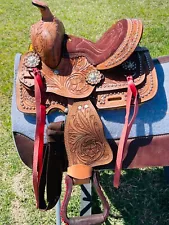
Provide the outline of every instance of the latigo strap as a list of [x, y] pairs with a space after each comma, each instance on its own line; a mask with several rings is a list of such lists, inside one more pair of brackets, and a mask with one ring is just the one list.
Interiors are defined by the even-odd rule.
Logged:
[[[138, 109], [138, 92], [133, 81], [133, 77], [132, 76], [128, 76], [127, 78], [128, 84], [127, 99], [126, 108], [125, 123], [122, 132], [121, 137], [119, 143], [117, 155], [116, 162], [114, 178], [114, 183], [113, 181], [114, 187], [119, 188], [121, 170], [122, 168], [122, 164], [124, 151], [127, 141], [131, 128], [137, 115]], [[130, 121], [129, 120], [130, 113], [132, 101], [132, 97], [134, 97], [134, 109], [132, 117]]]
[[36, 124], [35, 139], [34, 146], [33, 165], [33, 181], [34, 191], [36, 199], [37, 204], [37, 208], [39, 208], [39, 182], [41, 177], [43, 164], [43, 158], [44, 138], [44, 130], [46, 114], [45, 105], [45, 89], [44, 85], [40, 71], [36, 68], [33, 68], [32, 71], [34, 75], [35, 87], [36, 110]]

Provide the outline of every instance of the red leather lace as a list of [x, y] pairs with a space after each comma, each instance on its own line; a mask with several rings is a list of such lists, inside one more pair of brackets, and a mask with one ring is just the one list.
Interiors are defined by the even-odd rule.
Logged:
[[33, 70], [35, 86], [35, 92], [36, 112], [36, 126], [35, 137], [34, 146], [33, 165], [33, 184], [35, 196], [36, 200], [37, 208], [39, 208], [39, 183], [42, 171], [43, 161], [43, 156], [44, 136], [44, 130], [46, 113], [45, 106], [45, 97], [44, 92], [45, 94], [45, 88], [40, 71], [36, 68], [33, 69]]
[[[133, 77], [132, 76], [128, 76], [127, 79], [128, 84], [127, 97], [126, 109], [125, 122], [122, 132], [121, 137], [119, 143], [116, 162], [115, 168], [114, 181], [114, 183], [113, 181], [114, 187], [118, 188], [120, 183], [120, 178], [122, 166], [123, 157], [124, 151], [127, 141], [131, 128], [135, 119], [137, 115], [138, 109], [138, 94], [137, 90], [133, 81]], [[134, 97], [134, 109], [132, 117], [130, 121], [129, 122], [130, 110], [131, 112], [132, 97]]]

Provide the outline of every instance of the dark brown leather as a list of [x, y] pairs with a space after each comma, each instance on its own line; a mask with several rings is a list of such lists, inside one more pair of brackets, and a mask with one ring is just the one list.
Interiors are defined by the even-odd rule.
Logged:
[[[144, 168], [148, 167], [167, 166], [169, 165], [168, 149], [169, 135], [169, 134], [165, 134], [165, 135], [143, 137], [128, 139], [126, 147], [126, 151], [123, 164], [123, 169]], [[22, 134], [18, 133], [14, 133], [14, 135], [18, 151], [20, 156], [22, 160], [27, 166], [31, 168], [32, 163], [33, 147], [34, 142], [30, 139]], [[110, 140], [109, 138], [108, 142], [113, 152], [114, 157], [112, 162], [107, 165], [102, 166], [98, 166], [97, 169], [114, 169], [114, 163], [115, 163], [118, 146], [118, 140]], [[52, 138], [59, 140], [54, 145], [56, 146], [60, 139], [61, 143], [64, 140], [60, 136], [60, 130], [59, 133], [59, 139], [58, 137], [57, 130]], [[66, 147], [62, 146], [62, 151], [64, 151]], [[64, 171], [66, 171], [65, 168]], [[65, 155], [64, 158], [66, 157]]]
[[47, 141], [48, 143], [60, 141], [61, 142], [65, 141], [64, 140], [63, 136], [64, 134], [64, 121], [60, 121], [58, 122], [54, 122], [49, 124], [46, 131], [47, 137]]
[[64, 170], [67, 165], [66, 166], [67, 161], [65, 157], [65, 152], [64, 143], [60, 141], [58, 141], [56, 145], [56, 142], [51, 142], [46, 145], [44, 151], [43, 168], [39, 186], [39, 208], [41, 209], [48, 210], [54, 207], [59, 199], [61, 194], [62, 176]]
[[[98, 65], [98, 69], [107, 69], [119, 65], [129, 57], [135, 49], [139, 42], [142, 35], [142, 30], [143, 30], [141, 21], [137, 19], [123, 19], [112, 25], [102, 36], [96, 43], [90, 41], [83, 38], [72, 36], [74, 35], [68, 35], [64, 41], [65, 45], [66, 53], [64, 51], [64, 55], [67, 53], [69, 57], [77, 57], [82, 56], [86, 57], [89, 62], [94, 65]], [[130, 43], [130, 46], [127, 44]]]
[[[61, 192], [62, 176], [63, 171], [66, 171], [67, 167], [67, 158], [64, 143], [62, 121], [57, 123], [51, 123], [47, 129], [47, 135], [48, 143], [44, 145], [43, 169], [40, 181], [39, 190], [39, 208], [41, 209], [48, 210], [54, 207], [60, 197]], [[33, 157], [34, 141], [20, 133], [14, 133], [14, 137], [18, 152], [22, 160], [28, 167], [32, 169]]]
[[103, 213], [99, 214], [92, 214], [94, 215], [80, 217], [68, 218], [67, 213], [67, 209], [69, 201], [71, 197], [73, 183], [73, 179], [69, 176], [67, 175], [65, 180], [66, 184], [66, 191], [65, 198], [64, 198], [62, 206], [61, 211], [62, 218], [64, 222], [70, 225], [80, 225], [78, 224], [88, 225], [101, 224], [106, 221], [107, 218], [109, 214], [110, 208], [108, 203], [101, 189], [99, 182], [99, 173], [95, 171], [93, 173], [92, 180], [93, 186], [95, 189], [103, 205]]
[[[127, 140], [127, 144], [125, 150], [123, 164], [123, 169], [145, 168], [148, 167], [168, 166], [169, 164], [168, 150], [169, 134], [164, 134], [166, 135], [148, 136], [132, 138], [131, 138]], [[115, 165], [116, 157], [119, 141], [120, 140], [108, 140], [109, 144], [111, 147], [113, 151], [114, 157], [113, 161], [109, 164], [102, 167], [97, 167], [97, 169], [114, 169]]]
[[33, 140], [32, 140], [29, 138], [20, 133], [18, 133], [14, 132], [13, 134], [15, 142], [15, 143], [17, 147], [18, 152], [21, 159], [26, 165], [27, 166], [32, 169], [33, 161], [33, 154], [34, 144]]

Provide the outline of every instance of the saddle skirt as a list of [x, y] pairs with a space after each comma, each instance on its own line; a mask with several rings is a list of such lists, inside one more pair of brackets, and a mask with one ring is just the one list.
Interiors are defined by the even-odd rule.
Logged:
[[[68, 104], [68, 98], [73, 98], [75, 101], [89, 97], [98, 109], [103, 109], [125, 107], [126, 105], [126, 94], [128, 86], [126, 78], [126, 74], [125, 67], [131, 67], [131, 74], [133, 66], [135, 68], [134, 81], [139, 93], [139, 102], [142, 103], [153, 98], [157, 90], [157, 79], [156, 74], [149, 51], [145, 48], [138, 47], [135, 51], [127, 60], [120, 65], [111, 69], [99, 71], [94, 66], [89, 63], [85, 57], [80, 57], [72, 59], [63, 58], [56, 70], [52, 70], [42, 62], [42, 66], [40, 70], [46, 86], [45, 88], [46, 94], [46, 112], [49, 113], [53, 109], [58, 109], [64, 112]], [[34, 76], [30, 72], [25, 65], [26, 60], [35, 53], [29, 52], [22, 56], [20, 61], [16, 86], [17, 96], [17, 106], [20, 111], [26, 113], [36, 113], [34, 90]]]

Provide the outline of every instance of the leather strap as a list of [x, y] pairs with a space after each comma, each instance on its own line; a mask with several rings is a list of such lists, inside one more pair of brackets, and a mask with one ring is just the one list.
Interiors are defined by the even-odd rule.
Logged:
[[[64, 127], [63, 126], [64, 122], [62, 121], [60, 122], [54, 122], [49, 124], [46, 131], [47, 136], [47, 140], [48, 144], [44, 145], [43, 162], [43, 167], [41, 176], [39, 182], [39, 209], [48, 210], [54, 207], [60, 197], [61, 193], [62, 177], [63, 171], [65, 171], [67, 167], [67, 160], [66, 155], [63, 138], [63, 131]], [[56, 170], [57, 174], [53, 172]]]
[[46, 113], [45, 106], [45, 97], [44, 92], [45, 94], [45, 88], [40, 71], [36, 68], [33, 68], [34, 79], [35, 85], [35, 92], [36, 112], [36, 123], [35, 140], [34, 145], [33, 164], [33, 184], [35, 196], [36, 200], [37, 208], [39, 208], [39, 183], [42, 172], [43, 164], [43, 157], [44, 137], [44, 130]]
[[[113, 185], [114, 183], [114, 187], [118, 188], [120, 183], [120, 176], [122, 167], [123, 155], [124, 151], [127, 141], [131, 128], [135, 119], [137, 115], [138, 109], [138, 93], [134, 83], [133, 78], [132, 76], [128, 76], [127, 79], [128, 84], [127, 97], [126, 109], [125, 122], [122, 132], [122, 134], [119, 143], [117, 155], [115, 169], [114, 180]], [[134, 97], [134, 109], [132, 117], [130, 121], [129, 122], [129, 118], [131, 110], [132, 101], [132, 97]]]

